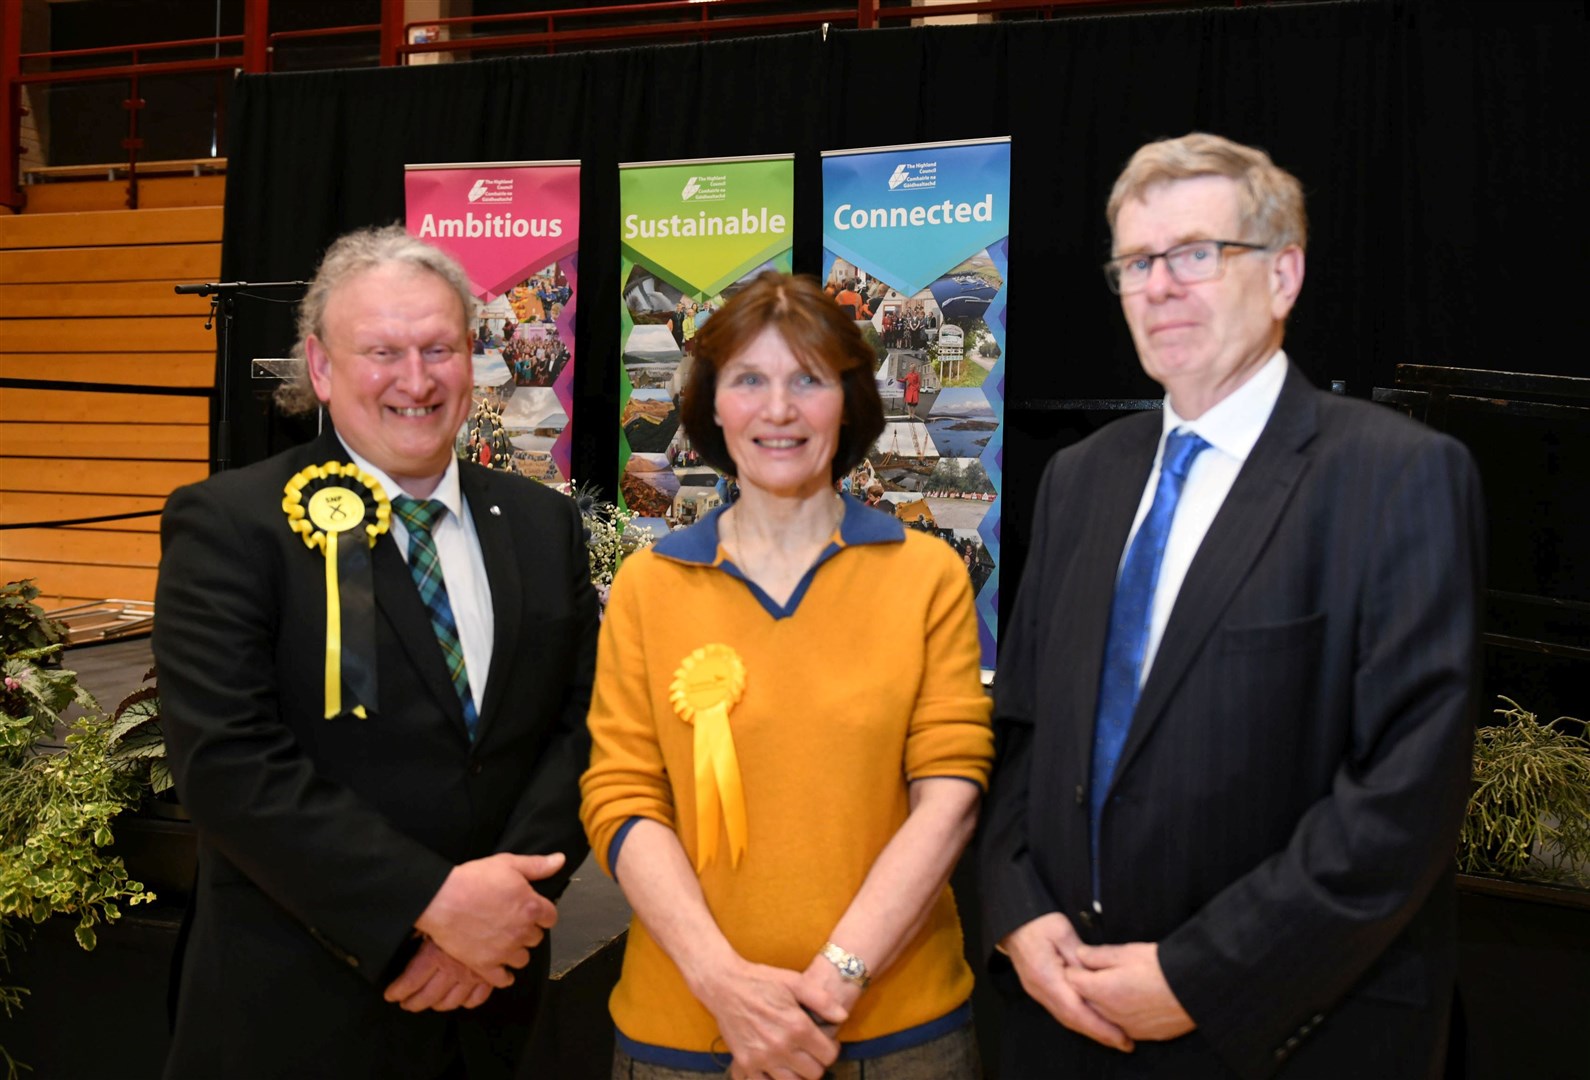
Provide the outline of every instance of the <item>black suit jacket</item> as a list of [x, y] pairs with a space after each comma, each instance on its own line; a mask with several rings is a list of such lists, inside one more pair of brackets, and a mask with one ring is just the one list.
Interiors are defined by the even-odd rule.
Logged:
[[177, 788], [200, 832], [200, 856], [168, 1077], [437, 1076], [459, 1057], [505, 1062], [520, 1050], [539, 981], [526, 975], [474, 1013], [452, 1014], [474, 1026], [462, 1036], [454, 1019], [434, 1012], [410, 1017], [380, 997], [411, 951], [413, 924], [455, 864], [499, 851], [567, 853], [566, 873], [542, 889], [555, 895], [587, 850], [578, 819], [578, 779], [590, 753], [585, 719], [593, 670], [596, 611], [579, 514], [571, 500], [525, 479], [462, 464], [460, 484], [482, 547], [494, 608], [494, 653], [485, 686], [476, 739], [472, 744], [426, 611], [392, 535], [381, 536], [372, 553], [380, 711], [324, 720], [325, 560], [291, 531], [281, 505], [285, 482], [306, 466], [347, 457], [330, 430], [311, 444], [173, 493], [165, 511], [154, 637], [164, 727]]
[[1293, 368], [1270, 419], [1191, 564], [1142, 692], [1102, 816], [1101, 914], [1091, 910], [1088, 789], [1097, 689], [1117, 566], [1156, 452], [1162, 418], [1151, 413], [1119, 421], [1054, 458], [1041, 484], [1033, 545], [1000, 660], [995, 721], [1000, 747], [980, 846], [988, 944], [1041, 914], [1060, 910], [1090, 943], [1156, 941], [1168, 983], [1199, 1027], [1190, 1035], [1123, 1055], [1069, 1033], [1023, 995], [1013, 977], [1006, 1046], [1017, 1050], [1012, 1077], [1075, 1076], [1425, 1076], [1445, 1027], [1453, 965], [1449, 923], [1453, 847], [1468, 789], [1482, 545], [1478, 476], [1460, 444], [1380, 407], [1317, 392]]

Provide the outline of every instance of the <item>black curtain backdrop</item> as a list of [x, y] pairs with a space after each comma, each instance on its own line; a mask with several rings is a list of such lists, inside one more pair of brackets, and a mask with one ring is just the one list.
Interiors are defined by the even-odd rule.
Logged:
[[[620, 162], [785, 152], [796, 155], [795, 268], [821, 270], [821, 150], [1009, 134], [1013, 157], [1002, 589], [1008, 605], [1024, 558], [1037, 480], [1048, 455], [1105, 418], [1023, 406], [1041, 399], [1156, 397], [1097, 266], [1109, 251], [1103, 204], [1123, 161], [1144, 141], [1203, 129], [1262, 146], [1304, 182], [1313, 222], [1306, 281], [1286, 349], [1318, 385], [1341, 378], [1356, 397], [1390, 383], [1403, 362], [1586, 375], [1586, 249], [1584, 224], [1586, 11], [1584, 3], [1359, 0], [945, 27], [850, 31], [406, 68], [242, 77], [233, 100], [222, 280], [269, 281], [310, 277], [326, 244], [349, 227], [402, 220], [404, 163], [576, 159], [583, 162], [574, 473], [612, 490], [616, 465], [619, 262], [617, 166]], [[230, 396], [235, 465], [260, 459], [304, 434], [272, 416], [248, 378], [250, 357], [285, 356], [293, 340], [291, 306], [240, 299]]]

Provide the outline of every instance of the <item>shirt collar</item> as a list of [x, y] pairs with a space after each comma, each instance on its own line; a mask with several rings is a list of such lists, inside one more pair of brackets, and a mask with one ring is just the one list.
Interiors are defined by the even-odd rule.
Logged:
[[[435, 489], [427, 498], [443, 503], [456, 520], [462, 521], [463, 502], [459, 478], [458, 458], [450, 454], [449, 463]], [[337, 437], [347, 455], [363, 470], [378, 480], [390, 498], [409, 494], [384, 471], [349, 447], [338, 433]]]
[[1245, 462], [1267, 423], [1281, 392], [1288, 365], [1285, 350], [1279, 350], [1238, 388], [1195, 420], [1185, 420], [1175, 412], [1169, 395], [1165, 397], [1162, 421], [1162, 436], [1179, 428], [1196, 433], [1216, 449], [1239, 462]]
[[[720, 562], [719, 519], [728, 506], [724, 505], [713, 509], [695, 525], [671, 532], [652, 546], [651, 550], [664, 557], [683, 563], [714, 566]], [[869, 508], [854, 498], [841, 495], [845, 510], [839, 526], [838, 544], [840, 548], [859, 545], [904, 542], [904, 528], [902, 523], [888, 514]]]

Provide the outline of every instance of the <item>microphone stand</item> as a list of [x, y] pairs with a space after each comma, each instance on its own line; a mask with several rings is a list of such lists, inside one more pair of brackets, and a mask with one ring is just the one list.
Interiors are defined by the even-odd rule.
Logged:
[[174, 286], [174, 293], [211, 297], [211, 306], [205, 329], [212, 328], [218, 310], [221, 316], [221, 379], [213, 472], [226, 471], [231, 465], [230, 396], [230, 375], [232, 368], [232, 345], [236, 295], [245, 289], [308, 288], [308, 281], [250, 282], [237, 281], [220, 283], [180, 284]]

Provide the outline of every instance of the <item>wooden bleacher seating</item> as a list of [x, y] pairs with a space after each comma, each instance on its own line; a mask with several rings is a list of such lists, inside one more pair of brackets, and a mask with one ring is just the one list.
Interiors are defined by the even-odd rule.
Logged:
[[[112, 209], [125, 197], [125, 182], [56, 182], [31, 185], [26, 213], [0, 217], [0, 378], [84, 383], [209, 388], [213, 385], [214, 336], [203, 327], [208, 301], [172, 293], [173, 283], [214, 280], [219, 273], [223, 176], [140, 178], [141, 197], [169, 184], [159, 199], [141, 198], [143, 210]], [[0, 523], [44, 521], [161, 509], [170, 490], [208, 475], [208, 405], [205, 397], [0, 387]], [[68, 528], [0, 530], [0, 580], [36, 577], [48, 608], [113, 597], [151, 601], [158, 561], [157, 516]], [[161, 200], [201, 200], [193, 205], [161, 206]], [[139, 173], [163, 171], [152, 162]], [[193, 162], [173, 166], [191, 172]]]

